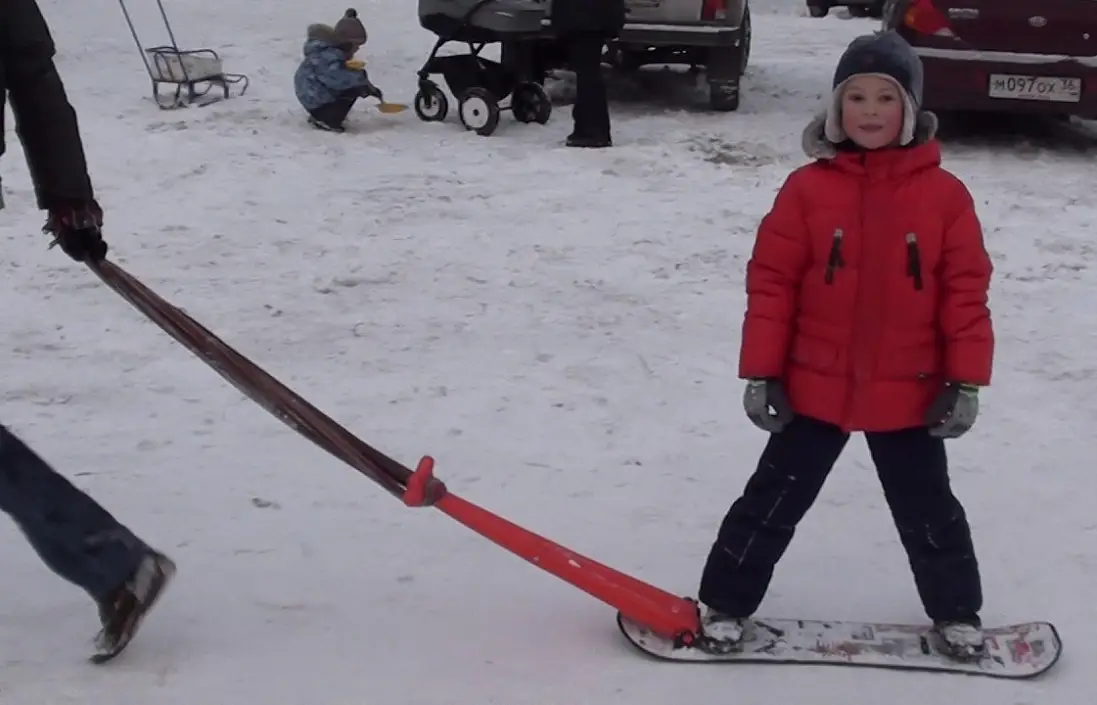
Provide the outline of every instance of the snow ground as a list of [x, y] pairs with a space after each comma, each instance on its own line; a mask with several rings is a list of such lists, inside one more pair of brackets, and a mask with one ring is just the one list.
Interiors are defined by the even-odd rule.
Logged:
[[[150, 103], [142, 67], [114, 3], [45, 1], [78, 110], [117, 261], [364, 438], [409, 463], [430, 452], [453, 491], [568, 546], [675, 592], [691, 595], [717, 524], [749, 473], [764, 439], [741, 416], [735, 370], [745, 262], [755, 226], [788, 170], [802, 162], [798, 133], [827, 87], [831, 66], [848, 39], [873, 27], [867, 20], [803, 18], [793, 0], [755, 11], [755, 47], [742, 113], [717, 116], [691, 109], [686, 79], [658, 77], [659, 98], [617, 89], [614, 150], [592, 153], [561, 148], [570, 126], [566, 107], [545, 127], [517, 125], [509, 116], [491, 139], [466, 133], [458, 126], [358, 110], [354, 135], [332, 136], [303, 128], [289, 85], [307, 22], [336, 20], [346, 3], [174, 1], [168, 5], [182, 43], [216, 48], [254, 83], [246, 97], [202, 109], [163, 113]], [[327, 705], [379, 702], [407, 705], [547, 705], [734, 701], [738, 703], [1072, 703], [1092, 695], [1095, 647], [1081, 636], [1097, 627], [1092, 478], [1096, 310], [1092, 147], [1079, 153], [1077, 140], [1008, 136], [950, 141], [945, 159], [976, 193], [997, 267], [993, 300], [999, 338], [996, 374], [976, 433], [952, 446], [956, 485], [971, 514], [985, 575], [988, 623], [1047, 618], [1060, 624], [1067, 650], [1058, 670], [1043, 680], [1021, 683], [847, 669], [674, 667], [641, 660], [616, 633], [611, 609], [518, 560], [432, 511], [406, 508], [269, 417], [61, 254], [46, 251], [18, 147], [3, 161], [7, 197], [0, 290], [10, 348], [2, 420], [181, 566], [177, 582], [124, 659], [102, 669], [83, 662], [96, 614], [84, 596], [46, 571], [9, 523], [0, 523], [6, 591], [0, 610], [0, 701], [5, 705], [84, 703]], [[921, 620], [921, 611], [862, 442], [855, 441], [779, 569], [765, 613], [854, 619]], [[367, 54], [375, 81], [395, 100], [411, 101], [415, 70], [433, 42], [404, 0], [359, 3], [372, 34]], [[147, 43], [160, 40], [146, 12]]]

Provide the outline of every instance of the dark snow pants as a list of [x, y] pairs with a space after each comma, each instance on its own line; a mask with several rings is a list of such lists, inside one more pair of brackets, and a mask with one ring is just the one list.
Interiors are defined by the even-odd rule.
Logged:
[[335, 100], [308, 112], [315, 119], [327, 125], [334, 127], [342, 126], [358, 99], [365, 97], [382, 97], [382, 93], [369, 80], [368, 74], [363, 70], [366, 80], [366, 85], [344, 91], [337, 96]]
[[576, 95], [573, 110], [573, 136], [580, 138], [603, 139], [611, 139], [611, 124], [606, 86], [601, 67], [601, 57], [606, 38], [599, 32], [577, 32], [568, 34], [561, 38], [566, 47], [569, 64], [576, 75]]
[[0, 426], [0, 510], [11, 516], [43, 561], [57, 574], [88, 592], [95, 601], [104, 601], [132, 575], [148, 548], [103, 508], [59, 474], [5, 427]]
[[341, 127], [361, 94], [356, 91], [343, 93], [333, 101], [308, 112], [313, 118], [326, 125], [333, 127]]
[[[741, 497], [733, 504], [722, 523], [702, 574], [699, 601], [731, 616], [748, 617], [757, 610], [772, 579], [775, 566], [788, 547], [797, 526], [819, 494], [825, 480], [850, 437], [836, 426], [802, 416], [795, 418], [782, 432], [772, 435]], [[982, 603], [981, 580], [965, 510], [951, 490], [944, 441], [930, 436], [924, 427], [865, 435], [883, 491], [908, 558], [922, 603], [929, 618], [936, 621], [977, 619]]]

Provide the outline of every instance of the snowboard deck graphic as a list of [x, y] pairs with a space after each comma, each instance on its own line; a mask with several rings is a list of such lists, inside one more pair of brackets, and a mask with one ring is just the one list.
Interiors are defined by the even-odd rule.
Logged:
[[697, 647], [679, 646], [618, 613], [617, 622], [624, 636], [636, 647], [648, 655], [665, 661], [704, 663], [726, 663], [837, 665], [958, 673], [1016, 679], [1032, 678], [1049, 670], [1059, 659], [1063, 647], [1054, 624], [1039, 621], [985, 628], [986, 652], [979, 660], [966, 662], [951, 657], [944, 650], [936, 633], [927, 625], [800, 619], [774, 619], [756, 618], [749, 623], [740, 649], [724, 654], [708, 652]]

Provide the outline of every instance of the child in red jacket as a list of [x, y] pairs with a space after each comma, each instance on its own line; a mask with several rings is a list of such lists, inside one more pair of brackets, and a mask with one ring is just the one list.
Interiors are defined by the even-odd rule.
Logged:
[[986, 297], [992, 270], [970, 193], [956, 177], [941, 168], [935, 115], [920, 110], [923, 72], [918, 58], [899, 35], [888, 32], [857, 38], [837, 63], [831, 106], [804, 131], [804, 149], [815, 161], [794, 171], [778, 193], [771, 212], [762, 220], [747, 272], [747, 308], [743, 328], [739, 376], [748, 380], [743, 405], [753, 423], [772, 434], [752, 477], [722, 523], [702, 575], [699, 599], [707, 608], [702, 620], [707, 648], [730, 650], [750, 635], [750, 617], [760, 605], [777, 564], [853, 431], [863, 431], [926, 612], [947, 649], [958, 658], [977, 658], [983, 649], [980, 576], [964, 509], [950, 488], [944, 439], [961, 437], [973, 424], [978, 410], [978, 387], [990, 383], [994, 337]]

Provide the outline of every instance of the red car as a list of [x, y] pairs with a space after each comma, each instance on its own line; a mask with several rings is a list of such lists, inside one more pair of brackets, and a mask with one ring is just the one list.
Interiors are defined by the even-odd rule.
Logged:
[[1097, 0], [889, 0], [883, 14], [884, 28], [897, 30], [914, 48], [924, 62], [924, 108], [936, 111], [978, 111], [1043, 114], [1097, 119]]

